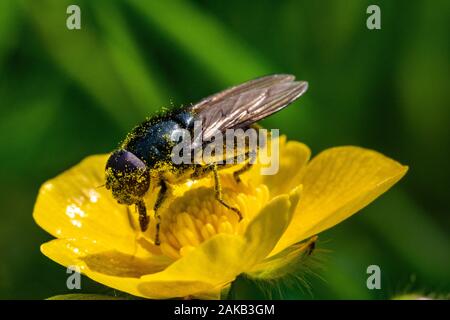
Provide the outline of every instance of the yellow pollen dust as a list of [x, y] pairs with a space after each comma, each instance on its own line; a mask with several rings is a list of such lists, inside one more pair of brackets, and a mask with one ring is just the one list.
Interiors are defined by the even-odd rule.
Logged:
[[160, 249], [166, 256], [177, 259], [185, 255], [203, 242], [220, 233], [231, 234], [243, 234], [249, 222], [269, 200], [269, 190], [266, 185], [262, 185], [247, 191], [237, 191], [227, 188], [222, 189], [223, 198], [227, 203], [239, 209], [243, 216], [241, 222], [235, 212], [226, 208], [215, 199], [214, 189], [203, 187], [192, 189], [184, 193], [184, 195], [175, 199], [161, 214], [161, 229], [160, 234], [161, 242]]

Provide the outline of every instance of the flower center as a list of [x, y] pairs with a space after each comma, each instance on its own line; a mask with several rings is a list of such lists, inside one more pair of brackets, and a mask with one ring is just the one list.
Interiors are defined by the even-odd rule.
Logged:
[[208, 187], [200, 187], [187, 190], [182, 196], [174, 199], [167, 208], [162, 210], [161, 215], [161, 226], [160, 233], [161, 243], [160, 247], [163, 254], [174, 259], [177, 259], [185, 255], [203, 242], [220, 233], [231, 234], [242, 234], [249, 222], [269, 200], [269, 191], [266, 185], [261, 185], [257, 187], [247, 188], [240, 186], [233, 187], [233, 183], [226, 186], [222, 185], [222, 195], [225, 202], [239, 210], [244, 218], [241, 221], [235, 212], [227, 208], [216, 200], [214, 188]]

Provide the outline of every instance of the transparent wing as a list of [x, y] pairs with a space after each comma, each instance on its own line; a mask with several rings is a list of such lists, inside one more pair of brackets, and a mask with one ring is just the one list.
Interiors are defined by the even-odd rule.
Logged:
[[227, 129], [234, 129], [246, 127], [284, 108], [302, 95], [308, 88], [307, 82], [299, 81], [295, 81], [295, 77], [291, 75], [272, 75], [249, 81], [240, 85], [235, 86], [205, 98], [189, 108], [195, 113], [195, 120], [202, 120], [202, 126], [203, 140], [208, 141], [217, 131], [223, 132]]

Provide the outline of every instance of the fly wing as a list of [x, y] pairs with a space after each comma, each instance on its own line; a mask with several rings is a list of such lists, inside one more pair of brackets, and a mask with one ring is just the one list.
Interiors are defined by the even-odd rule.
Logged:
[[302, 95], [307, 89], [307, 83], [302, 81], [299, 82], [295, 81], [295, 77], [291, 75], [271, 75], [246, 82], [205, 98], [190, 108], [195, 115], [195, 120], [202, 120], [202, 137], [204, 141], [208, 141], [217, 132], [223, 132], [227, 129], [234, 129], [246, 127], [284, 108]]

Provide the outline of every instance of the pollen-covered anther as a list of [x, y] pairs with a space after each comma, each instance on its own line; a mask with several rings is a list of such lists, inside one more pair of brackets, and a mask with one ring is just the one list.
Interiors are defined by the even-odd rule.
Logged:
[[165, 255], [174, 259], [178, 259], [193, 250], [203, 242], [218, 234], [243, 234], [249, 222], [267, 202], [269, 198], [269, 191], [266, 185], [260, 185], [247, 193], [226, 188], [222, 190], [224, 200], [229, 204], [239, 209], [243, 217], [241, 221], [235, 212], [227, 208], [218, 202], [215, 198], [214, 190], [207, 188], [199, 188], [188, 191], [181, 197], [174, 200], [167, 209], [162, 212], [161, 233], [160, 232], [161, 243], [160, 248]]

